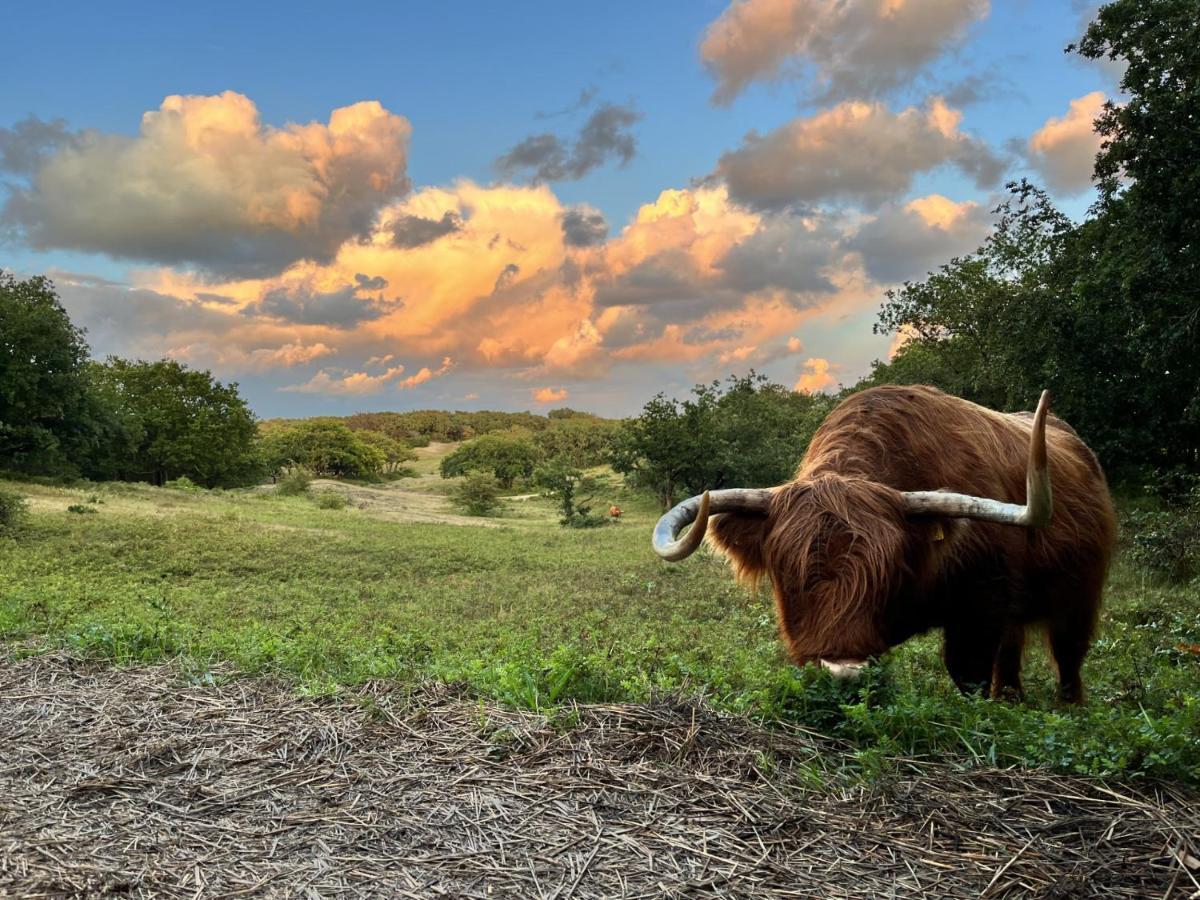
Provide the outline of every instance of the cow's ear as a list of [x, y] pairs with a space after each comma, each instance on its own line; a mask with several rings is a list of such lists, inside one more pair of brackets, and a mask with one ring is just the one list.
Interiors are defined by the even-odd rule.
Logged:
[[712, 543], [732, 561], [739, 580], [755, 588], [767, 571], [764, 548], [766, 539], [771, 527], [771, 521], [767, 516], [753, 515], [722, 514], [712, 518], [707, 529]]

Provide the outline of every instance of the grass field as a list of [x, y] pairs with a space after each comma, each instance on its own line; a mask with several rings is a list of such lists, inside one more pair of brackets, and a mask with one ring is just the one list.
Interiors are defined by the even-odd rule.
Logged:
[[1157, 776], [1200, 782], [1200, 587], [1158, 587], [1124, 560], [1114, 571], [1101, 633], [1084, 670], [1090, 701], [1084, 710], [1056, 708], [1051, 670], [1037, 645], [1026, 667], [1029, 701], [1017, 706], [959, 697], [944, 673], [935, 636], [918, 639], [893, 652], [858, 686], [838, 685], [821, 672], [789, 666], [780, 649], [768, 594], [752, 597], [732, 581], [722, 560], [703, 551], [682, 565], [664, 565], [649, 550], [649, 533], [657, 511], [648, 500], [624, 491], [614, 479], [608, 496], [626, 511], [619, 523], [590, 531], [560, 528], [549, 502], [535, 496], [507, 500], [503, 516], [472, 528], [447, 504], [447, 484], [433, 474], [441, 448], [432, 448], [418, 461], [419, 478], [369, 488], [317, 483], [312, 490], [340, 491], [352, 501], [346, 509], [320, 509], [312, 497], [278, 497], [269, 491], [207, 492], [118, 484], [67, 487], [10, 483], [28, 498], [31, 514], [22, 530], [0, 538], [0, 640], [21, 654], [60, 646], [126, 663], [177, 657], [200, 680], [214, 660], [232, 661], [241, 671], [287, 673], [304, 692], [325, 692], [373, 678], [462, 682], [481, 695], [516, 705], [550, 710], [569, 701], [644, 700], [661, 691], [704, 695], [713, 705], [764, 720], [794, 720], [845, 740], [848, 751], [829, 765], [871, 775], [909, 758], [935, 755], [974, 764], [1024, 764], [1102, 776]]

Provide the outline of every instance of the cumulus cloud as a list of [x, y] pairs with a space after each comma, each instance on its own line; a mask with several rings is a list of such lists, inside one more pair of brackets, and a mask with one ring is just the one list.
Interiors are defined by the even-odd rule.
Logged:
[[[480, 185], [464, 180], [447, 187], [423, 188], [382, 210], [369, 237], [346, 240], [331, 263], [299, 262], [272, 278], [216, 281], [169, 269], [143, 273], [141, 284], [220, 317], [222, 336], [209, 345], [235, 345], [246, 353], [262, 348], [326, 346], [338, 350], [315, 360], [324, 365], [289, 386], [294, 393], [357, 396], [396, 390], [450, 373], [432, 365], [406, 371], [397, 360], [451, 357], [465, 378], [486, 370], [494, 380], [512, 379], [525, 396], [540, 385], [610, 377], [633, 366], [683, 365], [696, 381], [727, 374], [730, 368], [760, 367], [801, 352], [800, 330], [807, 322], [834, 321], [875, 308], [878, 295], [862, 271], [861, 254], [844, 246], [861, 219], [847, 214], [757, 212], [734, 202], [721, 183], [664, 192], [638, 210], [630, 223], [603, 242], [580, 246], [570, 243], [565, 226], [571, 212], [546, 186]], [[448, 210], [462, 221], [455, 235], [405, 249], [394, 244], [392, 224], [405, 216], [440, 221]], [[202, 337], [190, 332], [172, 338], [171, 348], [198, 345]], [[398, 285], [404, 288], [404, 304], [384, 299]], [[861, 351], [867, 362], [881, 354], [882, 346]], [[202, 303], [201, 296], [221, 296], [221, 302]]]
[[833, 370], [838, 368], [827, 359], [816, 357], [805, 360], [803, 370], [794, 387], [795, 392], [816, 393], [828, 390], [837, 386], [837, 380], [833, 374]]
[[390, 225], [393, 244], [397, 247], [409, 249], [421, 246], [462, 229], [462, 220], [455, 211], [446, 211], [439, 220], [413, 215], [398, 216]]
[[715, 172], [727, 182], [732, 198], [757, 209], [779, 209], [794, 204], [813, 204], [824, 201], [856, 201], [871, 209], [909, 190], [915, 175], [950, 164], [972, 178], [980, 188], [994, 185], [1003, 172], [1004, 163], [983, 141], [960, 130], [961, 113], [947, 106], [940, 98], [934, 98], [922, 109], [911, 107], [895, 114], [879, 103], [845, 102], [807, 118], [798, 118], [765, 135], [750, 132], [739, 149], [723, 154]]
[[1106, 97], [1102, 92], [1096, 91], [1070, 101], [1068, 111], [1060, 118], [1051, 117], [1029, 140], [1027, 153], [1030, 164], [1038, 171], [1052, 190], [1064, 194], [1077, 194], [1090, 187], [1095, 158], [1100, 149], [1102, 138], [1094, 131], [1094, 122], [1103, 112]]
[[532, 391], [532, 397], [534, 401], [539, 404], [548, 404], [560, 402], [566, 399], [569, 395], [568, 389], [557, 389], [549, 387], [542, 387]]
[[609, 227], [602, 212], [586, 204], [581, 204], [564, 211], [561, 218], [564, 242], [572, 247], [586, 247], [602, 244], [608, 236]]
[[902, 204], [887, 205], [872, 219], [864, 224], [846, 244], [847, 248], [861, 254], [865, 270], [875, 281], [888, 284], [919, 278], [952, 258], [975, 250], [984, 242], [990, 229], [991, 217], [987, 209], [972, 201], [955, 202], [937, 193]]
[[970, 25], [988, 15], [989, 0], [734, 0], [707, 30], [700, 46], [701, 59], [717, 81], [713, 102], [728, 104], [752, 82], [812, 75], [818, 95], [823, 99], [876, 95], [903, 83], [963, 37]]
[[524, 139], [496, 160], [494, 166], [503, 177], [511, 177], [530, 170], [533, 182], [576, 180], [612, 160], [626, 166], [636, 154], [636, 139], [629, 130], [643, 116], [631, 106], [604, 103], [593, 112], [572, 144], [562, 137], [548, 133], [533, 135]]
[[76, 144], [80, 137], [69, 130], [64, 119], [54, 119], [47, 122], [31, 115], [8, 128], [0, 128], [0, 170], [19, 175], [29, 175], [36, 171], [46, 158], [61, 147]]
[[217, 96], [168, 96], [157, 110], [145, 113], [137, 137], [89, 132], [59, 146], [35, 165], [27, 185], [14, 189], [3, 211], [3, 218], [35, 249], [64, 248], [174, 265], [192, 264], [212, 273], [262, 276], [305, 258], [328, 263], [347, 239], [367, 234], [380, 208], [408, 190], [406, 163], [411, 126], [372, 100], [334, 110], [327, 123], [290, 124], [280, 129], [264, 125], [252, 100], [227, 91]]

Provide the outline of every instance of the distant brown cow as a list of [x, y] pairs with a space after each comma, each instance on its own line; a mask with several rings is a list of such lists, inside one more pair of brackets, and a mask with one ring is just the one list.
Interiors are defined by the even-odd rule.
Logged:
[[775, 488], [712, 491], [685, 501], [661, 517], [653, 543], [661, 557], [675, 562], [695, 551], [707, 530], [732, 561], [739, 576], [754, 585], [766, 574], [773, 584], [781, 636], [797, 665], [818, 661], [837, 674], [853, 674], [870, 658], [932, 627], [944, 629], [944, 664], [961, 691], [990, 689], [993, 696], [1022, 696], [1020, 676], [1026, 628], [1043, 624], [1058, 668], [1060, 698], [1067, 702], [1083, 702], [1080, 668], [1092, 639], [1115, 535], [1115, 518], [1104, 475], [1094, 455], [1068, 425], [1048, 415], [1048, 395], [1044, 393], [1036, 415], [998, 413], [928, 387], [885, 386], [857, 393], [836, 407], [816, 433], [793, 481]]
[[609, 513], [610, 518], [616, 519], [622, 517], [622, 510], [618, 506], [612, 505], [614, 506], [610, 506]]

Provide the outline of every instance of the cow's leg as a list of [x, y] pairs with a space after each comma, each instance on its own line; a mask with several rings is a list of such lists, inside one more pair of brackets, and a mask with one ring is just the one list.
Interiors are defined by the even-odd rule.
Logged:
[[1083, 584], [1075, 584], [1060, 592], [1054, 605], [1055, 613], [1046, 624], [1050, 647], [1058, 672], [1059, 698], [1062, 703], [1080, 705], [1084, 703], [1085, 693], [1081, 676], [1081, 668], [1094, 634], [1098, 617], [1103, 585], [1103, 578], [1094, 578]]
[[991, 696], [996, 699], [1021, 701], [1025, 698], [1021, 678], [1022, 661], [1025, 637], [1025, 627], [1018, 623], [1010, 623], [1004, 630], [995, 660], [992, 677]]
[[1002, 629], [991, 623], [976, 619], [946, 623], [944, 630], [943, 656], [949, 675], [963, 694], [982, 693], [987, 691], [991, 682], [996, 657], [1001, 641]]

